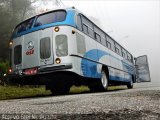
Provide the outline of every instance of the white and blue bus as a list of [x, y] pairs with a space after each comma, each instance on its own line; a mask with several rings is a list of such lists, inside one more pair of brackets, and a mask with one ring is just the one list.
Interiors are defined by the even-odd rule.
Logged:
[[148, 64], [146, 56], [142, 56], [137, 58], [133, 58], [132, 54], [119, 44], [115, 40], [79, 11], [74, 8], [68, 8], [66, 9], [59, 9], [37, 15], [18, 24], [14, 30], [11, 40], [9, 43], [10, 47], [10, 63], [9, 73], [8, 77], [10, 82], [15, 83], [22, 84], [39, 85], [46, 85], [46, 88], [50, 90], [54, 93], [63, 94], [69, 92], [71, 86], [74, 85], [80, 86], [81, 85], [87, 85], [91, 91], [105, 91], [109, 85], [127, 85], [128, 88], [133, 88], [133, 83], [137, 82], [141, 82], [150, 81], [150, 78]]

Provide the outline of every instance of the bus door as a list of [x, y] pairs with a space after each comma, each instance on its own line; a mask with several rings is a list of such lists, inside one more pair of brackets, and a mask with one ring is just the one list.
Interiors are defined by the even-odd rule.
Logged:
[[40, 55], [40, 60], [39, 58], [40, 62], [40, 66], [42, 65], [46, 65], [53, 64], [54, 60], [53, 62], [53, 29], [52, 27], [50, 28], [46, 28], [39, 31], [39, 38], [40, 42], [39, 40]]
[[142, 56], [135, 58], [135, 62], [136, 72], [136, 77], [137, 75], [136, 80], [138, 83], [143, 82], [150, 82], [151, 81], [150, 76], [149, 66], [147, 56], [145, 55], [143, 56]]

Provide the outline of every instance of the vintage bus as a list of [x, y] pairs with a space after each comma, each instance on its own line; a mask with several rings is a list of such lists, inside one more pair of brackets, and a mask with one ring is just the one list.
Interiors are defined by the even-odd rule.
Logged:
[[35, 16], [22, 22], [16, 26], [12, 35], [11, 40], [9, 43], [10, 47], [10, 66], [9, 71], [8, 80], [13, 83], [35, 85], [45, 85], [47, 89], [51, 90], [52, 93], [59, 94], [64, 94], [69, 92], [71, 86], [74, 85], [80, 86], [81, 85], [87, 85], [91, 91], [106, 91], [109, 85], [127, 85], [128, 88], [133, 88], [133, 83], [137, 82], [141, 82], [150, 81], [149, 69], [146, 55], [137, 58], [133, 58], [132, 54], [123, 47], [110, 36], [100, 28], [92, 21], [83, 14], [78, 10], [73, 7], [71, 8], [59, 9], [51, 11], [41, 14]]

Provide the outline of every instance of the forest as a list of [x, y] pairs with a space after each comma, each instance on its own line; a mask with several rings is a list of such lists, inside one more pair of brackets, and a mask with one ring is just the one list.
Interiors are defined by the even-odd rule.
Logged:
[[[6, 72], [6, 67], [8, 66], [9, 52], [9, 42], [11, 39], [12, 32], [15, 26], [22, 21], [32, 16], [41, 12], [45, 11], [43, 7], [46, 3], [46, 0], [0, 0], [0, 36], [0, 73], [5, 72]], [[58, 6], [59, 4], [59, 0], [49, 0], [53, 5]]]

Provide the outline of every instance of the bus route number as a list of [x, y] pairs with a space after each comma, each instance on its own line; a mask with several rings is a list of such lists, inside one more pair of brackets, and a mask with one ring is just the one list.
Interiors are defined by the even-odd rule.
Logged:
[[26, 55], [30, 55], [34, 54], [34, 49], [30, 50], [29, 49], [26, 53]]

